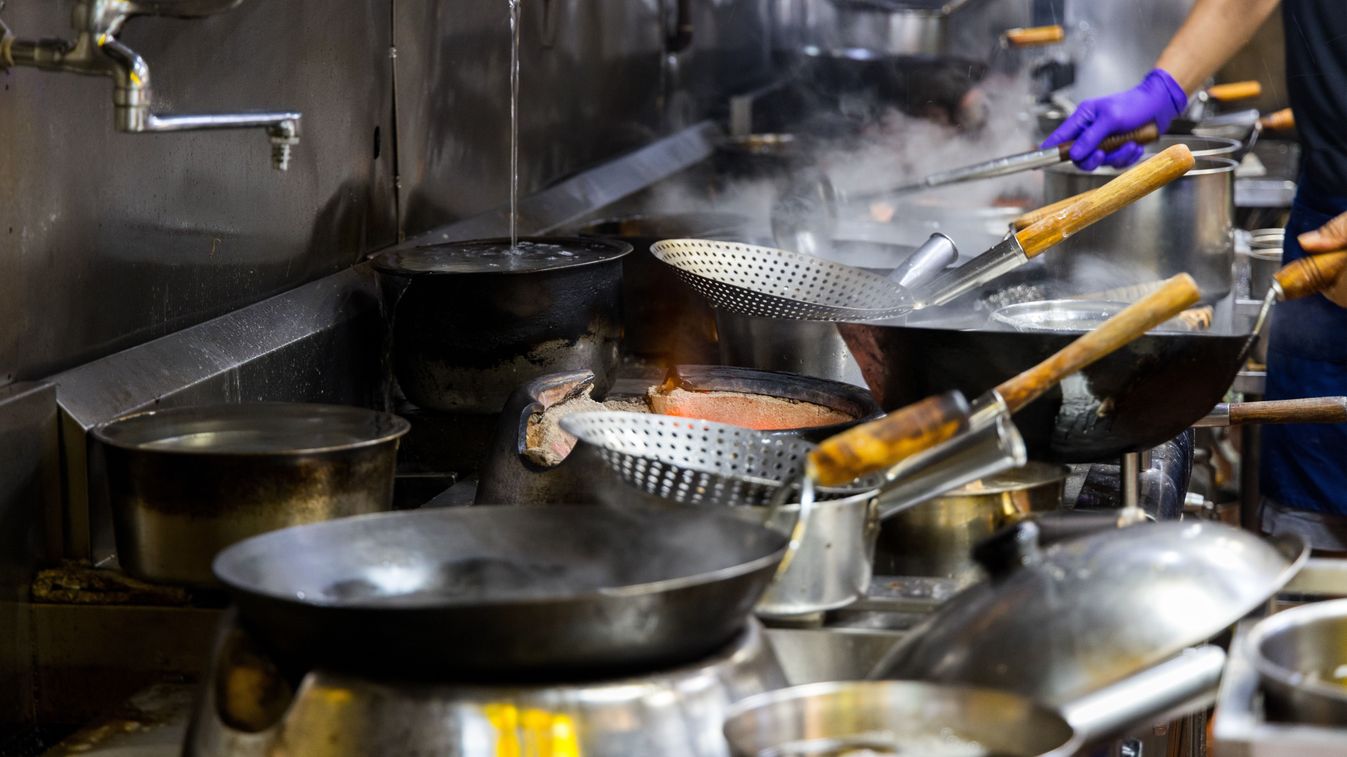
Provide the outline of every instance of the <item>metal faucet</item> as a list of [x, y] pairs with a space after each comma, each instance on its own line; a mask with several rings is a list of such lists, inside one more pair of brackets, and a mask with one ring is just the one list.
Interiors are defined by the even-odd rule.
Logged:
[[[141, 56], [118, 40], [117, 36], [128, 19], [145, 14], [183, 18], [199, 18], [230, 10], [241, 4], [244, 0], [76, 0], [71, 21], [76, 34], [74, 42], [61, 39], [20, 39], [0, 20], [0, 71], [19, 66], [114, 78], [114, 127], [121, 132], [136, 133], [189, 131], [209, 129], [264, 129], [270, 139], [273, 168], [283, 171], [288, 169], [293, 146], [299, 143], [301, 114], [297, 112], [251, 112], [220, 114], [173, 115], [151, 113], [153, 101], [149, 66]], [[0, 12], [5, 4], [0, 0]]]

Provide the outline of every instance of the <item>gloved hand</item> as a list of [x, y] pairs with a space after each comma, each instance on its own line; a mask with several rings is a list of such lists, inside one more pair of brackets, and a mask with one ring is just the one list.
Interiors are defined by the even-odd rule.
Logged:
[[[1347, 249], [1347, 212], [1331, 220], [1320, 229], [1302, 234], [1298, 238], [1301, 247], [1307, 254], [1315, 254], [1340, 251]], [[1347, 275], [1345, 275], [1323, 295], [1329, 300], [1342, 307], [1347, 308]]]
[[1133, 89], [1105, 97], [1087, 100], [1049, 136], [1042, 146], [1047, 147], [1074, 140], [1070, 153], [1071, 160], [1083, 170], [1092, 171], [1102, 165], [1122, 168], [1138, 160], [1144, 152], [1140, 145], [1130, 142], [1107, 154], [1098, 147], [1110, 135], [1142, 127], [1154, 122], [1163, 135], [1174, 118], [1187, 107], [1187, 94], [1170, 74], [1161, 69], [1154, 69]]

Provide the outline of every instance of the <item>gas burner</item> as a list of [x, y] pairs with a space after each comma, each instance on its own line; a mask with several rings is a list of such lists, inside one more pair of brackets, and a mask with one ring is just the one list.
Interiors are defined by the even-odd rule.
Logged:
[[626, 678], [578, 683], [488, 685], [382, 680], [320, 670], [287, 675], [280, 664], [259, 653], [231, 615], [224, 620], [209, 678], [201, 691], [183, 753], [189, 757], [270, 755], [282, 751], [306, 754], [320, 746], [326, 755], [414, 754], [463, 755], [494, 754], [521, 749], [528, 753], [623, 757], [635, 756], [724, 757], [728, 751], [720, 731], [728, 706], [742, 698], [786, 685], [787, 679], [760, 626], [752, 621], [733, 643], [698, 663]]
[[[640, 494], [616, 479], [588, 445], [577, 445], [559, 464], [549, 467], [541, 465], [528, 455], [528, 431], [533, 417], [575, 393], [592, 378], [586, 371], [544, 375], [517, 391], [500, 417], [496, 437], [483, 466], [476, 502], [485, 503], [583, 504], [615, 498], [628, 501]], [[854, 423], [876, 417], [879, 409], [866, 390], [850, 385], [811, 377], [724, 366], [679, 366], [676, 372], [688, 394], [719, 392], [740, 409], [754, 397], [810, 403], [849, 419], [845, 422], [768, 432], [803, 437], [815, 441], [828, 437]], [[643, 403], [651, 386], [660, 384], [659, 375], [636, 379], [620, 379], [603, 400], [622, 403]], [[675, 409], [675, 414], [692, 414], [699, 401]]]

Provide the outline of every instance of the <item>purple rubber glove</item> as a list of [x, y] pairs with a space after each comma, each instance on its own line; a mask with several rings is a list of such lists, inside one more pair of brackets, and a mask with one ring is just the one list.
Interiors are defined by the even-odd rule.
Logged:
[[1130, 142], [1107, 154], [1098, 145], [1109, 136], [1155, 123], [1161, 134], [1165, 133], [1173, 119], [1186, 108], [1188, 99], [1186, 94], [1170, 74], [1161, 69], [1154, 69], [1133, 89], [1082, 103], [1073, 114], [1054, 131], [1043, 144], [1044, 148], [1075, 140], [1070, 152], [1070, 159], [1082, 170], [1092, 171], [1102, 165], [1122, 168], [1138, 160], [1144, 153], [1143, 146]]

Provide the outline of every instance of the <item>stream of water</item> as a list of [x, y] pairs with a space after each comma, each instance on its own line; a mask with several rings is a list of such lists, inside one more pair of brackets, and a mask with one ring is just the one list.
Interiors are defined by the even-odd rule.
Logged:
[[517, 245], [517, 211], [519, 174], [518, 167], [518, 111], [520, 68], [519, 60], [520, 42], [520, 11], [523, 0], [507, 0], [509, 12], [509, 22], [511, 37], [510, 80], [510, 186], [509, 231], [512, 251]]

